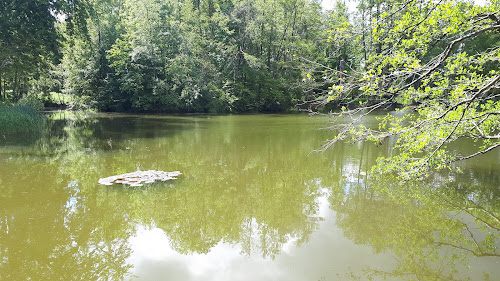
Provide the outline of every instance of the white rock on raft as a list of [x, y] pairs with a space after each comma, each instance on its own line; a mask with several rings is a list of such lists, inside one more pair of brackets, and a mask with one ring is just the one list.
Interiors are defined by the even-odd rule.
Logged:
[[114, 183], [119, 184], [126, 184], [132, 186], [143, 186], [144, 183], [152, 183], [158, 180], [165, 181], [174, 179], [182, 173], [178, 171], [169, 172], [161, 171], [150, 170], [148, 171], [139, 171], [118, 175], [108, 177], [99, 179], [98, 183], [104, 185], [113, 185]]

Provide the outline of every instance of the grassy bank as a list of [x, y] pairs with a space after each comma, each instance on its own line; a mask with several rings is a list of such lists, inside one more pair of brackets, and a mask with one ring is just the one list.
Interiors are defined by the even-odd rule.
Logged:
[[39, 130], [43, 126], [44, 120], [44, 116], [39, 112], [31, 107], [23, 105], [5, 105], [0, 107], [0, 135], [10, 133], [26, 132]]

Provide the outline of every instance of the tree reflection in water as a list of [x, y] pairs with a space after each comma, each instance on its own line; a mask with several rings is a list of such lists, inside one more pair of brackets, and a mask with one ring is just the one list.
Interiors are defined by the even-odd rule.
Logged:
[[[463, 175], [442, 175], [420, 184], [398, 184], [389, 178], [374, 178], [368, 171], [376, 158], [391, 152], [389, 144], [377, 147], [367, 144], [337, 144], [328, 152], [306, 155], [331, 133], [324, 131], [312, 131], [311, 126], [321, 127], [325, 124], [311, 118], [267, 116], [232, 116], [216, 118], [194, 117], [81, 116], [77, 114], [49, 120], [49, 126], [35, 143], [26, 147], [0, 147], [0, 280], [54, 279], [75, 280], [122, 280], [130, 273], [132, 251], [130, 242], [140, 229], [162, 229], [168, 239], [170, 248], [185, 256], [208, 253], [222, 243], [235, 246], [243, 256], [257, 255], [271, 261], [280, 256], [285, 246], [305, 247], [324, 219], [319, 213], [319, 201], [327, 187], [330, 207], [337, 215], [337, 226], [343, 229], [344, 236], [359, 244], [368, 245], [378, 252], [393, 253], [397, 264], [391, 272], [367, 268], [364, 275], [354, 272], [346, 278], [362, 279], [386, 277], [398, 279], [443, 280], [463, 279], [470, 275], [462, 269], [475, 257], [496, 258], [498, 241], [500, 196], [498, 189], [499, 175], [493, 166], [463, 167]], [[180, 170], [184, 174], [174, 183], [160, 183], [141, 188], [105, 187], [96, 184], [100, 177], [137, 170]]]
[[472, 259], [481, 258], [500, 258], [499, 244], [500, 226], [500, 192], [498, 188], [498, 173], [492, 178], [496, 167], [481, 167], [469, 168], [464, 164], [465, 174], [436, 175], [426, 182], [410, 183], [399, 183], [389, 176], [369, 175], [360, 174], [362, 160], [358, 169], [350, 167], [351, 173], [355, 176], [346, 177], [335, 187], [330, 198], [331, 208], [337, 213], [337, 225], [343, 229], [345, 236], [358, 244], [369, 245], [377, 252], [388, 252], [393, 254], [396, 264], [393, 270], [383, 271], [367, 267], [363, 274], [352, 274], [348, 279], [359, 280], [384, 278], [404, 280], [468, 280], [481, 278], [489, 281], [494, 277], [478, 272], [468, 272], [467, 268]]
[[[7, 168], [0, 172], [2, 197], [1, 207], [0, 246], [2, 257], [0, 279], [32, 279], [42, 275], [44, 279], [89, 280], [105, 279], [119, 280], [125, 277], [131, 266], [127, 261], [131, 253], [129, 241], [139, 227], [158, 227], [165, 231], [174, 249], [181, 254], [207, 253], [219, 242], [240, 245], [243, 255], [257, 253], [265, 258], [274, 258], [289, 241], [299, 246], [307, 241], [321, 219], [317, 216], [319, 187], [312, 178], [331, 178], [328, 165], [321, 169], [315, 167], [317, 159], [328, 160], [323, 156], [307, 158], [307, 153], [318, 143], [305, 132], [291, 131], [271, 140], [269, 134], [275, 128], [246, 132], [230, 122], [221, 124], [212, 134], [199, 134], [208, 121], [203, 118], [187, 118], [155, 119], [121, 116], [114, 118], [90, 118], [79, 114], [51, 120], [43, 136], [34, 145], [8, 150], [8, 158], [2, 160]], [[97, 180], [103, 176], [133, 171], [139, 168], [160, 170], [172, 166], [185, 174], [175, 183], [159, 183], [143, 188], [105, 187], [97, 185]]]

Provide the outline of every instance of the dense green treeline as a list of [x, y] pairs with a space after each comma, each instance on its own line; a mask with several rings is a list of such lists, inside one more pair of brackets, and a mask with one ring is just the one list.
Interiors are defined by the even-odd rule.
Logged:
[[[31, 97], [44, 100], [46, 106], [62, 102], [61, 93], [70, 96], [74, 105], [90, 107], [105, 111], [162, 112], [262, 112], [285, 111], [298, 104], [301, 109], [315, 109], [328, 103], [329, 108], [357, 107], [383, 101], [399, 104], [420, 104], [418, 99], [395, 96], [390, 93], [406, 85], [423, 86], [420, 76], [424, 66], [432, 64], [446, 52], [450, 58], [461, 52], [471, 56], [498, 46], [498, 32], [477, 33], [459, 44], [452, 43], [470, 27], [467, 21], [474, 22], [483, 12], [485, 21], [498, 4], [496, 0], [481, 7], [466, 1], [444, 1], [433, 3], [423, 0], [361, 0], [355, 2], [356, 10], [349, 10], [345, 1], [337, 1], [333, 9], [328, 11], [322, 9], [321, 0], [105, 0], [11, 1], [1, 0], [0, 41], [0, 101], [14, 102]], [[490, 61], [482, 71], [496, 70], [497, 64]], [[446, 71], [441, 62], [432, 71]], [[492, 13], [490, 22], [495, 22], [496, 13]]]
[[23, 1], [2, 1], [0, 45], [4, 51], [0, 54], [0, 100], [16, 101], [29, 95], [48, 100], [54, 96], [51, 92], [70, 94], [79, 105], [89, 106], [105, 111], [170, 112], [264, 112], [287, 110], [303, 98], [304, 89], [300, 84], [303, 76], [301, 56], [314, 61], [325, 56], [327, 32], [324, 26], [326, 18], [319, 2], [306, 0], [190, 0], [186, 1], [168, 0], [131, 0]]
[[[72, 105], [94, 108], [103, 111], [150, 112], [267, 112], [286, 111], [298, 104], [300, 108], [311, 109], [310, 105], [322, 100], [323, 91], [341, 78], [335, 71], [361, 68], [367, 56], [377, 52], [372, 41], [371, 22], [395, 1], [360, 1], [356, 12], [349, 13], [344, 1], [337, 1], [333, 10], [322, 10], [321, 1], [311, 0], [145, 0], [68, 0], [52, 1], [40, 0], [28, 2], [20, 0], [2, 1], [0, 31], [0, 45], [4, 51], [0, 56], [0, 101], [16, 102], [23, 99], [42, 99], [46, 106], [56, 105], [71, 95]], [[355, 38], [346, 35], [354, 30], [358, 34]]]
[[99, 109], [117, 111], [212, 112], [280, 111], [291, 107], [293, 100], [300, 97], [300, 89], [295, 89], [291, 86], [300, 80], [301, 74], [293, 55], [314, 48], [313, 41], [307, 39], [310, 16], [306, 15], [307, 11], [313, 9], [313, 13], [320, 17], [321, 7], [317, 4], [297, 0], [289, 1], [122, 1], [94, 1], [88, 22], [90, 38], [68, 37], [63, 63], [67, 78], [65, 89], [80, 96], [87, 96], [96, 103]]

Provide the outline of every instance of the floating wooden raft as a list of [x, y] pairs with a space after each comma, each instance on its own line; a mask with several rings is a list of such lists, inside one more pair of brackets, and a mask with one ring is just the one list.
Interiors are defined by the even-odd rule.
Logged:
[[182, 173], [178, 171], [169, 172], [161, 171], [150, 170], [148, 171], [139, 171], [118, 175], [108, 177], [99, 179], [98, 183], [104, 185], [122, 184], [126, 184], [132, 186], [143, 186], [143, 184], [152, 183], [158, 180], [165, 181], [174, 179]]

